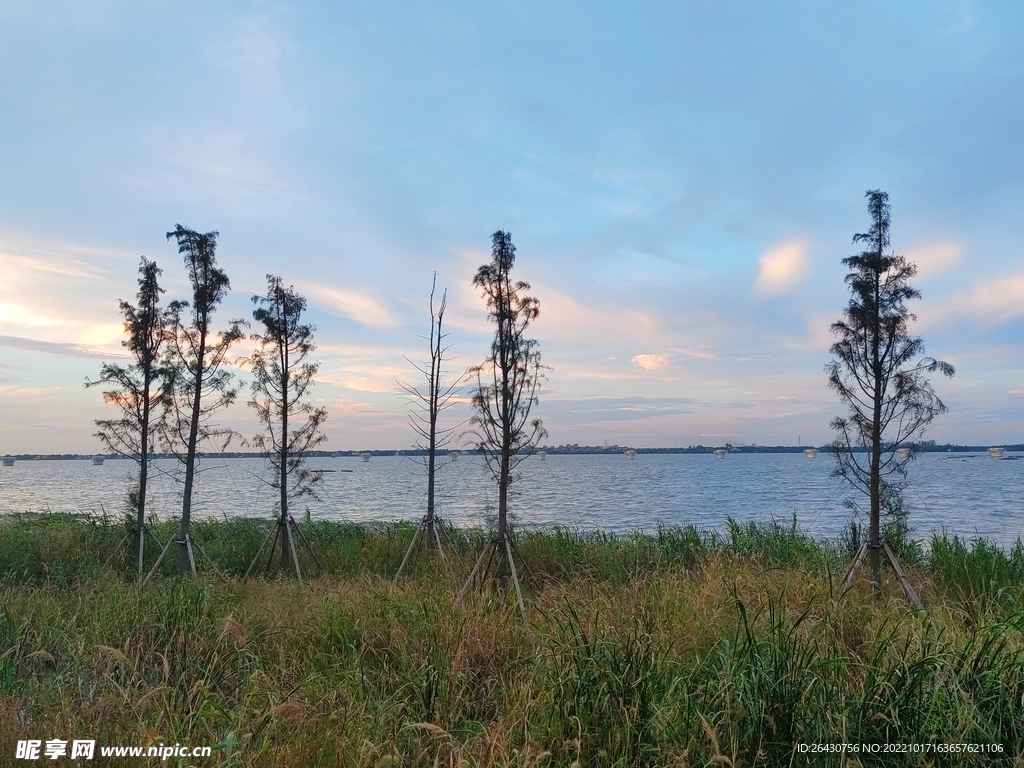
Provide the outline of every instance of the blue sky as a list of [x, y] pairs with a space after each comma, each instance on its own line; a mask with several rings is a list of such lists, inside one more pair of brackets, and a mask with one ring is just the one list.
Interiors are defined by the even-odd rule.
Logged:
[[[920, 265], [916, 326], [930, 354], [957, 365], [957, 378], [935, 382], [950, 411], [931, 431], [934, 439], [994, 443], [1024, 442], [1024, 66], [1024, 7], [1014, 3], [359, 3], [4, 2], [0, 14], [0, 452], [93, 452], [93, 420], [111, 414], [83, 379], [120, 353], [117, 299], [133, 297], [139, 255], [158, 260], [169, 298], [186, 298], [187, 284], [175, 249], [163, 235], [176, 224], [221, 232], [219, 258], [234, 288], [219, 317], [247, 316], [270, 271], [308, 296], [322, 364], [317, 396], [329, 410], [329, 447], [340, 449], [404, 447], [413, 442], [397, 380], [414, 377], [405, 357], [421, 359], [431, 275], [449, 288], [453, 367], [475, 365], [485, 354], [489, 334], [483, 302], [469, 284], [496, 228], [510, 230], [519, 252], [516, 271], [542, 303], [535, 333], [550, 369], [538, 409], [554, 442], [648, 445], [825, 442], [840, 407], [824, 383], [831, 324], [848, 300], [840, 259], [852, 252], [851, 235], [868, 227], [863, 195], [868, 188], [888, 190], [893, 207], [893, 246]], [[256, 429], [243, 399], [223, 420], [247, 435]]]

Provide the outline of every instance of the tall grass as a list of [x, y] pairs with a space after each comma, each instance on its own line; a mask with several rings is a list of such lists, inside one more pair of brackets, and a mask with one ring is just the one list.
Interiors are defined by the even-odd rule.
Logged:
[[[488, 588], [452, 599], [487, 536], [481, 531], [449, 531], [446, 564], [422, 554], [398, 585], [391, 578], [415, 529], [409, 525], [363, 526], [305, 521], [300, 524], [326, 565], [324, 574], [303, 554], [303, 571], [314, 579], [304, 590], [286, 576], [239, 580], [270, 528], [266, 521], [240, 520], [198, 523], [193, 534], [210, 558], [195, 579], [177, 580], [169, 570], [143, 589], [134, 584], [130, 558], [118, 548], [125, 529], [116, 519], [24, 515], [0, 521], [0, 764], [13, 763], [14, 741], [29, 738], [95, 738], [101, 744], [183, 743], [215, 746], [214, 766], [606, 766], [854, 764], [835, 755], [803, 755], [796, 743], [999, 743], [1006, 761], [1024, 761], [1024, 553], [939, 536], [910, 574], [930, 604], [926, 614], [910, 612], [895, 584], [886, 584], [880, 601], [862, 581], [843, 587], [844, 555], [835, 547], [809, 540], [794, 525], [731, 524], [721, 533], [668, 527], [648, 536], [557, 530], [522, 533], [515, 542], [529, 610], [524, 624], [508, 598]], [[902, 765], [989, 764], [991, 756], [914, 753]], [[892, 765], [892, 755], [858, 755], [860, 765]]]

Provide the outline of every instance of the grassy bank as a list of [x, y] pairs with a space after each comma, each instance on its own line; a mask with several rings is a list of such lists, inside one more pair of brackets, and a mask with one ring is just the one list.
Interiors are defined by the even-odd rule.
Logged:
[[[471, 593], [457, 606], [453, 598], [485, 539], [482, 533], [454, 532], [446, 565], [422, 555], [398, 585], [390, 582], [414, 530], [408, 525], [373, 527], [316, 522], [301, 524], [325, 563], [326, 574], [304, 558], [307, 589], [286, 578], [239, 579], [269, 529], [266, 522], [245, 520], [197, 523], [194, 535], [210, 558], [197, 579], [177, 580], [168, 570], [143, 590], [134, 585], [127, 557], [117, 548], [125, 530], [116, 521], [33, 514], [0, 521], [0, 763], [11, 762], [16, 739], [89, 737], [101, 744], [183, 743], [214, 746], [214, 757], [191, 764], [232, 766], [641, 765], [840, 764], [840, 758], [794, 753], [795, 743], [1001, 743], [1006, 761], [1024, 763], [1024, 552], [940, 537], [907, 568], [930, 607], [914, 614], [891, 583], [877, 601], [861, 577], [849, 590], [841, 584], [848, 552], [809, 540], [789, 526], [732, 526], [715, 534], [685, 528], [625, 537], [559, 531], [522, 534], [516, 541], [527, 604], [526, 624], [508, 600], [491, 590]], [[913, 765], [988, 764], [992, 758], [916, 753], [894, 762]], [[845, 764], [893, 765], [893, 756], [857, 754]]]

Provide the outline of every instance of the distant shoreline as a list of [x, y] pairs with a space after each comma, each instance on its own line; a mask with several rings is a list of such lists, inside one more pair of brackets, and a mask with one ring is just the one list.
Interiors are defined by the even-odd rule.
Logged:
[[[730, 453], [751, 454], [791, 454], [802, 453], [808, 449], [815, 449], [823, 453], [828, 453], [829, 446], [771, 446], [749, 445], [736, 446], [728, 444], [724, 446], [696, 446], [665, 448], [630, 448], [626, 446], [581, 446], [577, 445], [545, 446], [525, 453], [534, 454], [542, 451], [549, 455], [610, 455], [621, 454], [627, 450], [634, 450], [638, 454], [711, 454], [717, 448], [726, 448]], [[357, 458], [365, 454], [375, 457], [400, 456], [425, 456], [427, 451], [419, 449], [379, 449], [364, 450], [312, 451], [307, 455], [312, 458]], [[96, 457], [113, 460], [126, 457], [115, 454], [2, 454], [17, 461], [56, 460], [90, 460]], [[918, 445], [917, 450], [922, 453], [985, 453], [990, 445], [947, 444]], [[221, 452], [200, 453], [201, 457], [238, 458], [263, 458], [262, 452], [225, 451]], [[1024, 451], [1024, 443], [1001, 445], [1007, 452]], [[153, 454], [152, 459], [174, 459], [174, 454]], [[470, 455], [476, 452], [470, 449], [459, 449], [461, 455]]]

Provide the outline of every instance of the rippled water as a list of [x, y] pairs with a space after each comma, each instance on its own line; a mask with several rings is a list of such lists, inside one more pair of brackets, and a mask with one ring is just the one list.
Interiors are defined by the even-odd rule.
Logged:
[[[842, 481], [830, 477], [834, 461], [824, 454], [811, 461], [801, 454], [732, 454], [720, 461], [710, 454], [640, 454], [632, 461], [621, 455], [551, 455], [544, 460], [531, 456], [521, 464], [510, 509], [521, 525], [556, 525], [617, 531], [652, 530], [659, 525], [693, 524], [719, 528], [729, 516], [742, 521], [789, 520], [795, 512], [800, 528], [815, 536], [835, 538], [850, 518], [842, 500], [852, 494]], [[1001, 461], [984, 454], [931, 454], [922, 454], [910, 467], [910, 485], [905, 494], [917, 538], [942, 529], [967, 537], [980, 536], [1007, 545], [1024, 535], [1024, 461], [1011, 454]], [[314, 459], [310, 465], [326, 470], [320, 499], [300, 502], [294, 511], [302, 512], [307, 505], [314, 518], [357, 521], [417, 520], [425, 505], [425, 469], [418, 457], [375, 457], [366, 463], [358, 458]], [[12, 467], [0, 467], [0, 511], [79, 511], [120, 513], [134, 468], [132, 461], [108, 460], [100, 467], [88, 461], [19, 461]], [[268, 484], [269, 470], [263, 460], [209, 458], [202, 461], [193, 501], [195, 516], [272, 516], [275, 494]], [[438, 471], [440, 513], [458, 525], [483, 525], [496, 506], [496, 490], [479, 457], [464, 454], [454, 461], [443, 460]], [[150, 509], [161, 518], [175, 517], [180, 509], [180, 469], [174, 460], [157, 461], [150, 490]]]

